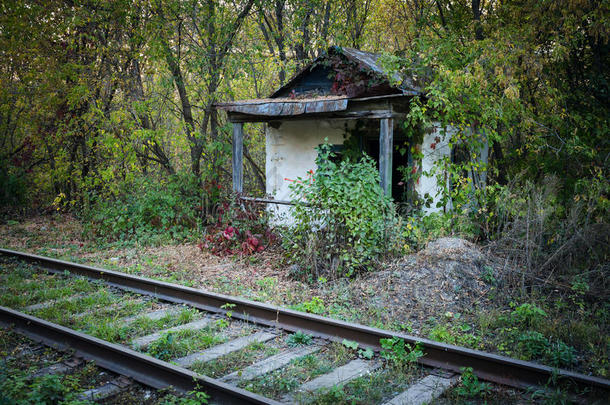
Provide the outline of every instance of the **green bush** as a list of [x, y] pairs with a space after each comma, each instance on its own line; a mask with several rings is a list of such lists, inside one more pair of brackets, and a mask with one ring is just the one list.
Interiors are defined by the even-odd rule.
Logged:
[[521, 352], [525, 358], [529, 360], [537, 358], [542, 358], [549, 349], [550, 344], [547, 338], [539, 332], [532, 331], [528, 331], [520, 334], [518, 338], [518, 346]]
[[540, 359], [545, 363], [554, 367], [567, 367], [573, 365], [575, 361], [575, 349], [560, 340], [553, 342], [540, 333], [533, 331], [527, 331], [519, 335], [517, 339], [517, 344], [520, 352], [526, 360]]
[[380, 353], [381, 357], [389, 361], [391, 365], [400, 369], [405, 369], [417, 363], [418, 359], [424, 356], [423, 347], [419, 341], [412, 345], [405, 343], [404, 339], [393, 337], [394, 338], [380, 339], [380, 342], [382, 349]]
[[365, 155], [359, 162], [342, 161], [337, 163], [333, 161], [334, 155], [327, 143], [318, 147], [317, 172], [309, 171], [307, 178], [298, 178], [291, 184], [292, 198], [296, 204], [292, 210], [294, 221], [284, 238], [284, 246], [291, 262], [298, 264], [302, 275], [318, 277], [325, 275], [332, 276], [350, 276], [357, 270], [368, 269], [377, 258], [393, 250], [398, 245], [397, 218], [392, 200], [385, 195], [379, 185], [379, 177], [374, 161]]
[[320, 315], [324, 313], [326, 309], [323, 301], [319, 296], [314, 296], [311, 300], [302, 302], [291, 306], [291, 308], [299, 311], [311, 313]]
[[550, 365], [557, 367], [566, 367], [574, 364], [575, 360], [575, 349], [561, 341], [558, 341], [550, 346], [546, 354], [548, 360]]
[[90, 194], [90, 203], [84, 212], [87, 221], [95, 234], [107, 240], [137, 240], [142, 243], [172, 239], [185, 239], [200, 225], [202, 204], [198, 189], [197, 179], [188, 175], [175, 175], [165, 179], [158, 179], [151, 177], [142, 177], [137, 179], [132, 183], [123, 184], [119, 193], [113, 198], [100, 198], [94, 194]]
[[539, 326], [542, 321], [547, 317], [547, 313], [542, 309], [533, 304], [528, 303], [524, 303], [516, 307], [511, 313], [512, 318], [515, 323], [524, 327], [534, 328]]

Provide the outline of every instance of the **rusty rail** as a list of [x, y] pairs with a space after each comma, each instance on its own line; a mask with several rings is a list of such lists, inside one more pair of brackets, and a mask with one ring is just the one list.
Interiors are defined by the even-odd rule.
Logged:
[[412, 344], [419, 342], [423, 346], [425, 354], [419, 361], [423, 365], [459, 372], [462, 367], [472, 367], [476, 375], [485, 380], [518, 388], [546, 385], [552, 379], [569, 382], [580, 388], [594, 388], [610, 390], [610, 380], [605, 379], [475, 350], [437, 342], [422, 338], [365, 326], [283, 308], [276, 306], [229, 296], [123, 273], [36, 255], [4, 249], [0, 249], [0, 254], [17, 258], [40, 266], [50, 271], [61, 272], [67, 270], [73, 273], [93, 279], [103, 280], [112, 285], [123, 289], [153, 296], [166, 301], [187, 304], [200, 309], [221, 313], [226, 312], [220, 307], [227, 303], [234, 304], [232, 317], [294, 332], [300, 330], [316, 336], [335, 341], [346, 339], [355, 341], [364, 347], [380, 350], [379, 339], [396, 337]]
[[7, 308], [0, 306], [0, 325], [10, 327], [34, 340], [61, 350], [74, 350], [76, 355], [95, 362], [98, 366], [129, 377], [139, 382], [157, 389], [172, 387], [181, 392], [185, 393], [197, 389], [204, 390], [211, 398], [214, 403], [225, 404], [280, 404], [275, 401], [205, 376], [200, 375], [187, 369], [142, 354], [123, 346], [117, 345], [29, 315]]

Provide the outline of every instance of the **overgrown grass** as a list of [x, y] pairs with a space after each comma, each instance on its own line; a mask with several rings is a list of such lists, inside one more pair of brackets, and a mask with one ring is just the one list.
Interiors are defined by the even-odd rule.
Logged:
[[255, 342], [243, 349], [226, 355], [218, 359], [207, 362], [197, 362], [190, 368], [196, 372], [214, 378], [223, 376], [244, 368], [263, 358], [269, 357], [278, 353], [281, 349], [269, 345], [268, 342]]
[[79, 293], [83, 294], [93, 292], [96, 287], [87, 281], [81, 278], [77, 278], [71, 279], [56, 275], [49, 275], [42, 273], [14, 272], [16, 273], [9, 273], [3, 283], [4, 290], [2, 295], [0, 295], [0, 305], [16, 308], [21, 308], [30, 305], [52, 300], [57, 300]]
[[366, 405], [376, 403], [382, 403], [392, 398], [397, 392], [401, 392], [409, 387], [408, 386], [424, 374], [420, 368], [415, 368], [411, 369], [407, 372], [392, 367], [388, 367], [355, 379], [346, 384], [319, 390], [312, 393], [304, 393], [297, 396], [297, 403], [321, 405], [359, 404]]
[[310, 354], [293, 360], [289, 365], [248, 382], [241, 382], [240, 386], [250, 391], [269, 397], [277, 399], [288, 393], [291, 393], [303, 383], [316, 377], [327, 373], [345, 364], [353, 358], [353, 354], [349, 349], [342, 345], [337, 343], [331, 343], [329, 347], [318, 354]]
[[[145, 314], [126, 324], [121, 321], [122, 317], [112, 316], [104, 318], [97, 318], [93, 323], [88, 323], [86, 318], [79, 321], [79, 326], [81, 326], [90, 334], [99, 338], [112, 342], [126, 343], [136, 337], [146, 335], [155, 331], [161, 330], [191, 322], [199, 318], [199, 312], [191, 308], [184, 308], [177, 314], [169, 314], [157, 320], [149, 319]], [[151, 304], [145, 303], [141, 304], [134, 304], [124, 316], [132, 316], [139, 313], [143, 313], [145, 308]], [[147, 305], [142, 308], [141, 305]]]
[[151, 343], [147, 348], [147, 353], [154, 357], [167, 361], [185, 356], [201, 350], [203, 350], [227, 341], [227, 337], [220, 334], [208, 327], [200, 330], [193, 330], [189, 329], [165, 333], [157, 340]]
[[118, 302], [120, 297], [114, 294], [102, 286], [96, 291], [87, 295], [71, 300], [58, 301], [49, 307], [40, 309], [33, 312], [35, 316], [43, 318], [49, 321], [65, 325], [70, 324], [70, 319], [72, 315], [84, 312], [93, 308], [101, 306], [107, 306]]

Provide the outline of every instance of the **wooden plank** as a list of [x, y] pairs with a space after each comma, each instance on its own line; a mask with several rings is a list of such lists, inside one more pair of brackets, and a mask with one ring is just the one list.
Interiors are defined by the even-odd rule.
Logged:
[[282, 205], [295, 205], [295, 203], [291, 201], [287, 200], [277, 200], [264, 198], [260, 198], [243, 196], [242, 195], [241, 200], [259, 203], [277, 204]]
[[287, 403], [295, 403], [295, 397], [297, 393], [312, 393], [320, 389], [333, 387], [334, 386], [347, 383], [352, 380], [368, 374], [372, 372], [381, 366], [379, 362], [360, 359], [356, 359], [338, 368], [327, 374], [322, 375], [301, 385], [296, 392], [290, 393], [284, 396], [280, 401]]
[[232, 112], [227, 113], [229, 122], [235, 123], [258, 122], [296, 121], [317, 120], [321, 119], [328, 120], [335, 120], [371, 119], [394, 118], [402, 118], [406, 114], [388, 110], [371, 110], [369, 111], [341, 111], [325, 113], [316, 113], [296, 115], [278, 116], [268, 116], [254, 115]]
[[320, 350], [323, 347], [319, 345], [313, 345], [309, 346], [303, 346], [291, 349], [265, 359], [245, 368], [245, 369], [236, 371], [221, 378], [221, 381], [235, 384], [237, 382], [251, 380], [265, 374], [283, 367], [288, 364], [293, 360], [316, 352]]
[[393, 145], [393, 118], [385, 118], [380, 120], [380, 144], [379, 161], [380, 185], [386, 195], [391, 196], [392, 184], [392, 167]]
[[423, 405], [431, 402], [440, 396], [449, 388], [457, 382], [457, 378], [445, 378], [433, 375], [429, 375], [410, 387], [405, 391], [384, 404], [385, 405]]
[[243, 123], [233, 123], [233, 134], [232, 157], [232, 169], [233, 191], [237, 193], [243, 192]]
[[22, 311], [27, 312], [31, 312], [40, 310], [48, 308], [63, 302], [72, 302], [76, 301], [85, 297], [85, 294], [78, 294], [70, 296], [54, 299], [27, 306], [22, 309]]
[[175, 306], [171, 306], [173, 307], [169, 307], [153, 311], [124, 318], [119, 321], [125, 324], [128, 324], [140, 318], [147, 318], [154, 321], [161, 319], [164, 317], [169, 316], [178, 315], [181, 311], [183, 307]]
[[261, 342], [262, 343], [277, 337], [276, 333], [262, 332], [257, 332], [257, 333], [239, 338], [217, 346], [176, 359], [171, 361], [182, 367], [188, 368], [196, 362], [207, 362], [213, 360], [244, 348], [253, 343]]
[[198, 330], [202, 329], [206, 327], [212, 322], [212, 318], [205, 318], [163, 330], [147, 335], [143, 336], [133, 339], [131, 343], [134, 347], [142, 349], [149, 345], [153, 342], [159, 339], [164, 334], [172, 332], [178, 332], [184, 330]]

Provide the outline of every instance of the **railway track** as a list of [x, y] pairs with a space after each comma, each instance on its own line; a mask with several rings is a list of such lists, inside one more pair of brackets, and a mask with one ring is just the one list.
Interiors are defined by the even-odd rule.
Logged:
[[[410, 336], [187, 287], [103, 269], [0, 248], [0, 255], [23, 261], [44, 269], [50, 273], [44, 280], [29, 281], [26, 273], [21, 280], [12, 279], [13, 290], [1, 292], [6, 295], [35, 284], [44, 283], [43, 293], [16, 294], [9, 308], [0, 306], [0, 324], [9, 326], [35, 340], [63, 350], [72, 349], [77, 356], [94, 361], [100, 366], [154, 388], [173, 387], [182, 393], [200, 388], [212, 397], [212, 403], [241, 403], [264, 404], [306, 402], [338, 386], [375, 378], [383, 387], [376, 402], [396, 405], [428, 403], [454, 384], [461, 369], [470, 366], [476, 376], [484, 380], [517, 388], [544, 387], [550, 380], [561, 381], [580, 391], [592, 389], [607, 393], [610, 389], [609, 380]], [[413, 347], [418, 344], [425, 354], [417, 360], [420, 367], [388, 371], [380, 357], [381, 339], [402, 340]], [[109, 330], [94, 329], [95, 318], [107, 317], [113, 314]], [[105, 340], [91, 335], [111, 336]]]

